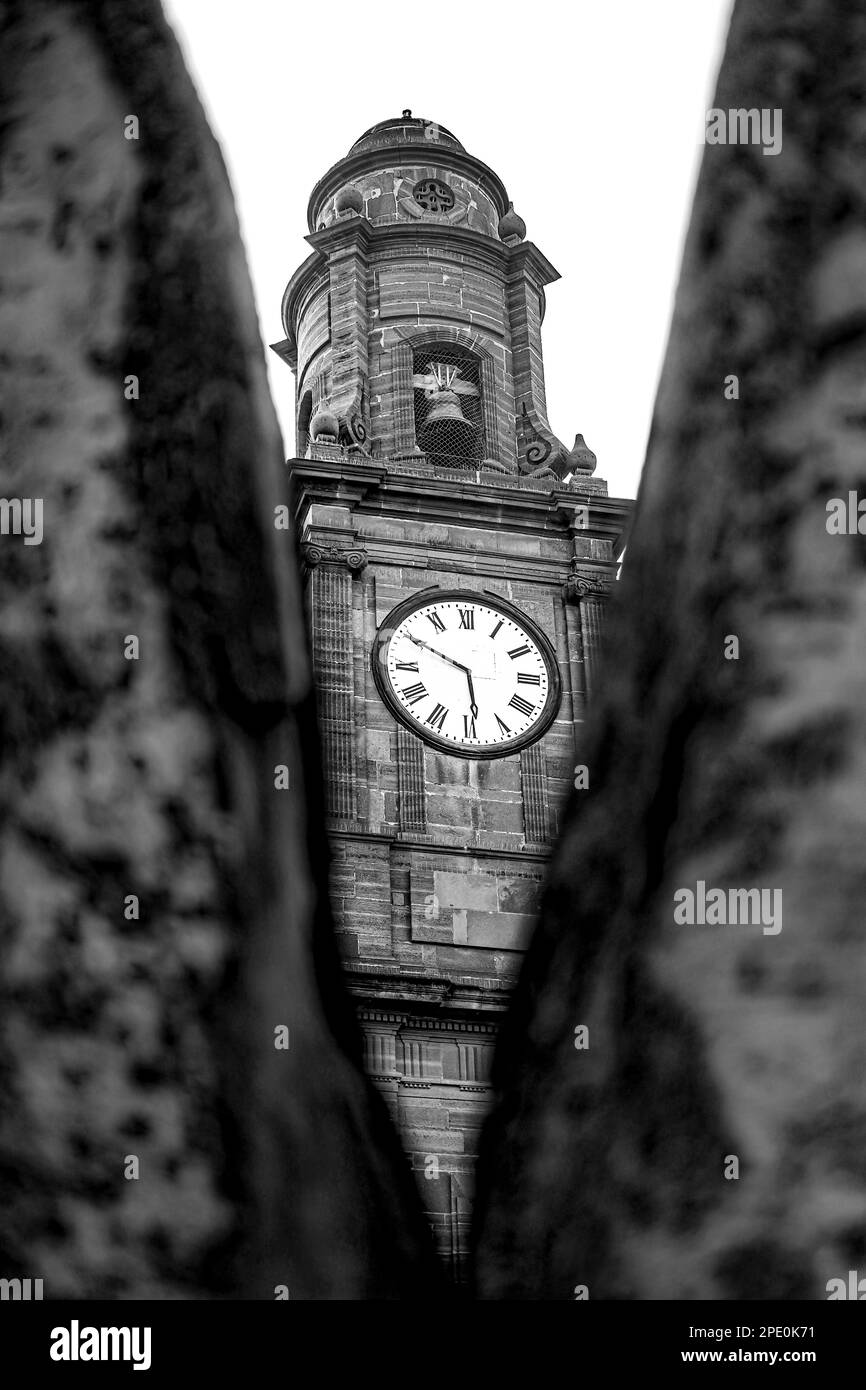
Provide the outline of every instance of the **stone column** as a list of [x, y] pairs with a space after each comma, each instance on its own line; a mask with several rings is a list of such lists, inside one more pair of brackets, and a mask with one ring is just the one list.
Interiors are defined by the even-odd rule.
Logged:
[[354, 821], [357, 817], [357, 765], [355, 742], [352, 619], [352, 578], [366, 567], [367, 553], [360, 549], [342, 549], [306, 543], [301, 547], [303, 558], [310, 572], [310, 620], [313, 660], [317, 684], [319, 717], [323, 751], [326, 806], [328, 815], [342, 821]]
[[587, 697], [591, 699], [596, 688], [601, 641], [604, 627], [604, 605], [613, 585], [606, 572], [576, 569], [567, 579], [563, 592], [565, 601], [578, 604], [583, 653]]

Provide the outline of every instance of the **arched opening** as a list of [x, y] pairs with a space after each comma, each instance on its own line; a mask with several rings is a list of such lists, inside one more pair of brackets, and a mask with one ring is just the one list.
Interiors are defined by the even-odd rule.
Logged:
[[418, 446], [429, 458], [434, 467], [448, 469], [476, 469], [485, 455], [485, 439], [481, 365], [478, 358], [468, 350], [449, 343], [428, 343], [414, 347], [413, 355], [413, 388], [415, 435]]

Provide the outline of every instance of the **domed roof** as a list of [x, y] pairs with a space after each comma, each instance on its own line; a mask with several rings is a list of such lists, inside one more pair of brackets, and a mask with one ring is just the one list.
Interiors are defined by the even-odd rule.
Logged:
[[366, 131], [352, 146], [349, 153], [353, 154], [378, 147], [423, 141], [437, 142], [453, 149], [464, 150], [463, 145], [448, 129], [434, 121], [413, 116], [410, 110], [405, 110], [400, 117], [391, 118], [378, 123]]
[[[401, 116], [379, 122], [361, 135], [345, 156], [330, 167], [312, 189], [307, 209], [309, 230], [312, 234], [323, 228], [322, 214], [327, 202], [349, 184], [360, 184], [368, 176], [381, 171], [392, 171], [403, 166], [431, 165], [456, 173], [479, 187], [493, 203], [499, 218], [505, 214], [508, 204], [508, 193], [496, 172], [467, 150], [452, 132], [436, 122], [414, 115], [406, 109]], [[374, 210], [372, 217], [374, 223], [378, 215]]]

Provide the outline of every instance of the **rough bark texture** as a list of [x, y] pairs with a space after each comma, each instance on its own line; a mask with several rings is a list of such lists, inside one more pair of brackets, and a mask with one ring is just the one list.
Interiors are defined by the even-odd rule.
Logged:
[[[176, 47], [156, 3], [26, 3], [2, 8], [6, 79], [2, 146], [4, 442], [2, 496], [44, 498], [43, 544], [0, 536], [0, 808], [0, 1015], [0, 1275], [44, 1278], [46, 1297], [272, 1297], [280, 1284], [295, 1298], [417, 1298], [439, 1288], [429, 1239], [411, 1179], [381, 1102], [361, 1075], [355, 1018], [342, 993], [326, 907], [323, 816], [308, 659], [290, 542], [273, 528], [274, 505], [285, 500], [281, 449], [228, 181]], [[291, 790], [275, 789], [275, 765], [289, 765]], [[140, 399], [124, 399], [124, 378], [139, 377]], [[139, 637], [140, 659], [124, 659], [125, 637]], [[139, 117], [139, 140], [123, 138], [126, 116]], [[275, 1048], [277, 1026], [290, 1028], [290, 1050]], [[125, 919], [125, 899], [139, 898], [140, 919]]]
[[[607, 671], [593, 712], [589, 791], [577, 793], [496, 1067], [497, 1108], [486, 1135], [479, 1183], [477, 1279], [481, 1297], [570, 1299], [581, 1284], [592, 1298], [824, 1298], [826, 1281], [866, 1261], [866, 953], [863, 941], [866, 822], [866, 568], [863, 536], [828, 535], [825, 503], [854, 489], [866, 497], [866, 130], [862, 106], [866, 16], [861, 0], [745, 0], [736, 7], [714, 106], [783, 109], [783, 153], [773, 158], [754, 145], [706, 147], [634, 532], [607, 647]], [[784, 926], [776, 936], [756, 926], [675, 926], [673, 893], [700, 880], [709, 887], [782, 889]], [[724, 399], [727, 375], [739, 376], [739, 400]], [[739, 636], [739, 660], [724, 659], [727, 635]], [[590, 1026], [589, 1050], [574, 1047], [578, 1025]], [[739, 1179], [724, 1178], [727, 1155], [739, 1157]]]

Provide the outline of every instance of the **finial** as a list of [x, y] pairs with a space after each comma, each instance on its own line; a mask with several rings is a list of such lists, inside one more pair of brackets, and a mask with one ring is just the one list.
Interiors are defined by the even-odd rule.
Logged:
[[583, 435], [579, 433], [575, 437], [574, 445], [567, 457], [567, 462], [570, 469], [576, 472], [593, 473], [597, 464], [597, 458], [593, 451], [586, 445]]
[[327, 405], [323, 403], [319, 407], [312, 419], [309, 426], [310, 437], [314, 442], [323, 443], [331, 443], [337, 441], [339, 434], [339, 424], [337, 418], [329, 409]]
[[526, 236], [526, 225], [522, 218], [514, 212], [513, 203], [509, 202], [507, 211], [498, 224], [499, 238], [506, 244], [511, 246], [519, 244]]
[[355, 185], [347, 184], [337, 193], [335, 201], [335, 210], [339, 216], [350, 214], [360, 216], [364, 214], [364, 199], [362, 193]]
[[412, 113], [411, 109], [405, 108], [402, 113], [403, 118], [409, 119], [412, 117]]

